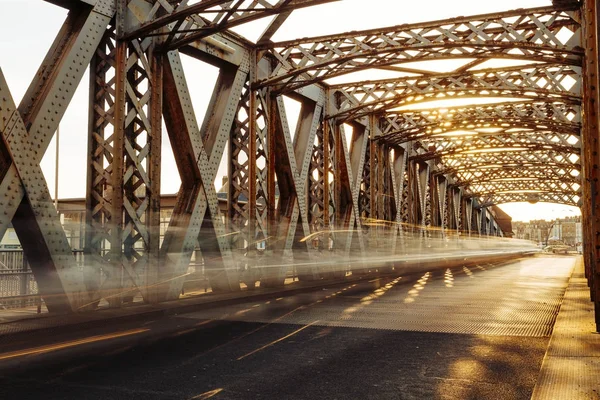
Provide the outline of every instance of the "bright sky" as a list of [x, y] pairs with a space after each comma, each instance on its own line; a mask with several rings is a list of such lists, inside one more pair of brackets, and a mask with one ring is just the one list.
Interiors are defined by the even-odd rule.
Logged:
[[[475, 0], [450, 1], [446, 0], [422, 0], [418, 2], [410, 2], [394, 0], [344, 0], [339, 2], [296, 11], [292, 15], [276, 35], [273, 40], [282, 40], [394, 25], [515, 9], [551, 5], [551, 0], [504, 0], [500, 2]], [[0, 0], [0, 66], [6, 78], [16, 103], [20, 101], [66, 16], [65, 10], [40, 0]], [[59, 198], [85, 197], [87, 135], [88, 77], [86, 73], [61, 123], [59, 177]], [[217, 69], [185, 56], [184, 62], [191, 94], [200, 124], [208, 103], [217, 74]], [[548, 219], [579, 214], [579, 209], [558, 205], [515, 203], [500, 206], [516, 220]], [[163, 136], [163, 163], [161, 185], [163, 194], [178, 192], [180, 182], [166, 132]], [[53, 140], [42, 164], [49, 187], [54, 188], [55, 143]], [[266, 22], [260, 21], [235, 29], [242, 34], [253, 40], [262, 32]], [[288, 119], [294, 120], [298, 110], [288, 101]], [[221, 164], [216, 187], [220, 186], [221, 176], [226, 174], [225, 162]]]

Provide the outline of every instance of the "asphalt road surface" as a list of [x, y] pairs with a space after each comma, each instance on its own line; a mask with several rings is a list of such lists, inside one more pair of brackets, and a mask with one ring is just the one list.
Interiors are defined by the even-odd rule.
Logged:
[[0, 344], [0, 399], [277, 399], [528, 399], [534, 387], [556, 315], [575, 260], [571, 257], [536, 257], [498, 266], [490, 265], [427, 271], [411, 276], [386, 277], [259, 302], [248, 302], [143, 322], [133, 322], [76, 332], [59, 337], [42, 337], [34, 344], [28, 343], [18, 351], [11, 349], [16, 344]]

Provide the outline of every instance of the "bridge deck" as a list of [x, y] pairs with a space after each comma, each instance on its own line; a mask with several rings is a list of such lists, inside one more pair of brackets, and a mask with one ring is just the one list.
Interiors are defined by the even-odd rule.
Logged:
[[538, 381], [532, 397], [533, 400], [552, 399], [567, 399], [571, 400], [584, 399], [600, 399], [600, 335], [595, 332], [594, 307], [589, 298], [589, 289], [584, 274], [583, 263], [580, 259], [576, 266], [574, 272], [569, 282], [543, 363]]
[[[541, 256], [495, 266], [484, 265], [362, 281], [268, 300], [240, 302], [215, 308], [145, 321], [122, 322], [117, 326], [101, 326], [40, 342], [18, 354], [4, 345], [0, 349], [0, 368], [13, 368], [0, 379], [0, 397], [92, 398], [172, 399], [213, 398], [434, 398], [455, 399], [478, 398], [529, 398], [536, 383], [555, 320], [575, 263], [575, 257]], [[584, 301], [572, 302], [570, 290], [559, 317], [559, 324], [579, 323], [584, 312], [566, 319], [562, 313], [574, 307], [588, 307]], [[565, 349], [553, 338], [543, 368], [554, 365], [565, 372], [564, 359], [551, 360], [552, 349]], [[590, 345], [577, 354], [589, 356], [594, 348]], [[571, 287], [578, 278], [578, 270], [571, 281]], [[540, 382], [545, 385], [546, 379], [542, 371]]]

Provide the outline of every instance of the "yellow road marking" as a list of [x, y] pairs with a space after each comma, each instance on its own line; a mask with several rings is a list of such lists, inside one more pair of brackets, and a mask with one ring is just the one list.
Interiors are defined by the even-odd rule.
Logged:
[[148, 329], [136, 329], [118, 333], [95, 336], [83, 339], [51, 345], [44, 346], [23, 350], [2, 354], [0, 356], [0, 360], [4, 360], [18, 357], [45, 353], [85, 344], [107, 340], [127, 336], [138, 334], [150, 330]]
[[219, 388], [208, 392], [203, 393], [199, 395], [193, 397], [188, 400], [202, 400], [210, 398], [223, 391], [223, 388]]
[[281, 338], [271, 342], [257, 349], [238, 358], [237, 359], [238, 361], [243, 359], [262, 350], [280, 342], [298, 333], [314, 324], [319, 321], [315, 321]]

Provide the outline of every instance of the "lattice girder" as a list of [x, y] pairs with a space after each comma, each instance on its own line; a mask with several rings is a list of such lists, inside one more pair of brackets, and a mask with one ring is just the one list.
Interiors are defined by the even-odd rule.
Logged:
[[[582, 50], [577, 47], [579, 43], [578, 25], [569, 15], [570, 8], [559, 9], [551, 7], [547, 7], [468, 17], [462, 17], [440, 21], [402, 25], [381, 29], [354, 32], [268, 44], [263, 47], [279, 62], [270, 77], [257, 83], [262, 86], [278, 84], [278, 90], [287, 91], [312, 83], [359, 70], [401, 64], [405, 62], [433, 59], [462, 58], [516, 58], [576, 65], [581, 63]], [[557, 36], [562, 28], [569, 29], [572, 35], [562, 40]]]
[[451, 136], [435, 136], [415, 141], [415, 146], [425, 152], [414, 157], [421, 159], [431, 159], [459, 154], [472, 154], [477, 152], [524, 151], [537, 152], [554, 151], [562, 154], [568, 158], [572, 155], [579, 157], [580, 151], [580, 144], [578, 138], [572, 135], [565, 135], [552, 132], [537, 132], [522, 131], [510, 133], [490, 133], [470, 134]]
[[[317, 102], [307, 101], [302, 102], [295, 136], [292, 138], [282, 97], [278, 97], [272, 101], [271, 114], [273, 118], [271, 128], [272, 141], [270, 142], [273, 147], [270, 154], [273, 158], [274, 169], [277, 175], [277, 182], [280, 193], [277, 210], [277, 215], [270, 216], [273, 226], [271, 230], [279, 240], [270, 247], [275, 250], [276, 257], [275, 262], [282, 256], [295, 255], [299, 252], [307, 252], [310, 258], [314, 253], [313, 242], [306, 241], [302, 244], [294, 242], [311, 234], [309, 219], [307, 192], [308, 177], [315, 139], [322, 119], [322, 112], [326, 95], [322, 91]], [[265, 268], [261, 281], [261, 285], [268, 286], [283, 286], [287, 271], [285, 266], [277, 268]], [[301, 277], [311, 280], [317, 278], [317, 268], [312, 265], [299, 267], [298, 272]]]
[[102, 288], [107, 277], [118, 273], [119, 267], [116, 262], [111, 262], [112, 255], [111, 248], [119, 247], [120, 239], [118, 229], [122, 215], [115, 206], [120, 203], [121, 191], [117, 188], [118, 182], [113, 171], [118, 168], [117, 163], [122, 157], [122, 145], [118, 145], [118, 139], [115, 134], [115, 107], [117, 78], [115, 73], [116, 69], [116, 53], [117, 49], [114, 25], [107, 30], [90, 64], [90, 113], [91, 127], [88, 140], [88, 165], [86, 207], [86, 225], [84, 252], [86, 263], [84, 270], [84, 279], [87, 289], [97, 293]]
[[479, 207], [482, 208], [505, 203], [518, 202], [527, 202], [532, 203], [543, 202], [567, 205], [570, 206], [579, 207], [581, 197], [581, 193], [577, 192], [541, 192], [536, 191], [528, 193], [520, 193], [516, 192], [502, 193], [498, 192], [490, 193], [471, 193], [468, 195], [479, 199]]
[[557, 125], [552, 123], [543, 125], [536, 122], [520, 121], [504, 121], [501, 127], [492, 127], [491, 124], [475, 124], [466, 120], [462, 128], [448, 124], [435, 125], [435, 129], [416, 129], [408, 131], [398, 132], [393, 132], [387, 135], [378, 137], [379, 140], [390, 145], [399, 145], [406, 142], [415, 141], [422, 141], [432, 138], [458, 138], [461, 136], [474, 135], [491, 132], [497, 134], [515, 134], [530, 133], [534, 135], [543, 135], [547, 133], [549, 137], [553, 137], [557, 136], [559, 141], [571, 144], [577, 144], [580, 140], [580, 132], [567, 125]]
[[[337, 125], [334, 132], [335, 142], [335, 160], [333, 165], [335, 173], [334, 182], [335, 188], [334, 192], [335, 204], [335, 228], [343, 231], [337, 234], [334, 240], [334, 247], [345, 255], [349, 255], [351, 251], [364, 251], [365, 245], [361, 225], [359, 206], [359, 197], [368, 146], [369, 128], [358, 125], [354, 126], [350, 144], [346, 138], [343, 125]], [[351, 246], [357, 235], [358, 249]], [[343, 232], [345, 230], [355, 230], [355, 232]]]
[[[561, 164], [565, 163], [579, 166], [579, 157], [550, 150], [536, 152], [524, 151], [520, 148], [513, 148], [514, 151], [506, 151], [512, 149], [478, 149], [478, 152], [471, 153], [459, 152], [454, 153], [451, 158], [444, 159], [443, 166], [456, 168], [466, 164], [470, 165], [474, 163], [494, 166], [501, 165], [520, 165], [527, 166], [531, 164], [536, 164], [547, 163], [549, 167], [555, 164]], [[432, 158], [429, 154], [424, 158]]]
[[399, 144], [403, 142], [428, 136], [434, 134], [441, 134], [454, 131], [472, 131], [485, 132], [493, 131], [504, 132], [516, 129], [549, 130], [556, 132], [579, 135], [581, 130], [580, 117], [580, 106], [559, 102], [510, 102], [501, 104], [483, 105], [474, 105], [466, 107], [450, 107], [446, 109], [436, 109], [387, 113], [380, 119], [381, 139], [389, 143]]
[[471, 171], [467, 171], [456, 173], [457, 180], [456, 185], [462, 186], [492, 182], [526, 180], [530, 181], [541, 180], [547, 180], [558, 181], [573, 185], [575, 184], [579, 185], [581, 181], [577, 170], [572, 169], [570, 173], [566, 171], [562, 173], [542, 167], [500, 167], [496, 169], [488, 169]]
[[[0, 172], [2, 179], [0, 186], [0, 205], [4, 208], [3, 218], [12, 223], [21, 245], [28, 256], [27, 258], [49, 310], [60, 312], [74, 311], [89, 302], [67, 238], [51, 198], [38, 158], [42, 158], [33, 140], [35, 136], [28, 132], [25, 123], [14, 102], [3, 74], [0, 69], [0, 134], [3, 138], [0, 142], [0, 164], [3, 168]], [[10, 216], [11, 208], [16, 208]]]
[[234, 121], [234, 117], [249, 70], [249, 53], [245, 56], [246, 61], [238, 68], [228, 68], [221, 70], [202, 127], [198, 127], [183, 68], [178, 51], [168, 52], [168, 58], [165, 68], [165, 105], [163, 113], [181, 178], [182, 184], [172, 216], [161, 247], [161, 258], [170, 269], [169, 287], [166, 293], [166, 299], [175, 299], [179, 297], [193, 251], [198, 243], [204, 259], [206, 275], [210, 282], [213, 291], [230, 291], [239, 289], [239, 285], [228, 238], [219, 208], [218, 200], [214, 184], [219, 164]]
[[579, 184], [570, 184], [566, 182], [554, 179], [524, 180], [505, 180], [493, 182], [486, 182], [474, 183], [469, 186], [470, 194], [514, 192], [520, 192], [531, 193], [538, 192], [559, 193], [577, 195], [581, 193]]
[[558, 163], [560, 162], [529, 162], [525, 163], [515, 162], [510, 162], [503, 164], [494, 164], [486, 160], [472, 161], [463, 162], [455, 163], [451, 166], [448, 165], [438, 166], [436, 173], [444, 175], [455, 174], [461, 174], [479, 172], [487, 173], [488, 172], [492, 174], [496, 171], [509, 170], [530, 170], [542, 170], [546, 169], [562, 176], [566, 175], [579, 176], [581, 172], [581, 165], [568, 162]]
[[[82, 293], [84, 289], [80, 273], [75, 267], [70, 247], [50, 199], [47, 186], [39, 165], [59, 123], [83, 75], [115, 12], [113, 1], [97, 1], [94, 7], [77, 7], [70, 12], [54, 42], [16, 111], [11, 116], [12, 126], [2, 124], [3, 135], [10, 134], [14, 139], [6, 138], [8, 147], [2, 167], [0, 189], [3, 211], [0, 221], [0, 237], [4, 234], [11, 221], [27, 255], [40, 289], [47, 297], [48, 310], [61, 312], [78, 309], [87, 304], [87, 294]], [[28, 161], [27, 171], [17, 171], [19, 166], [10, 162], [10, 153]], [[7, 87], [2, 87], [5, 111], [10, 108], [11, 97]], [[35, 192], [26, 193], [28, 184], [36, 187]], [[24, 173], [27, 183], [22, 184], [19, 175]], [[11, 141], [22, 141], [11, 150]], [[10, 127], [13, 132], [3, 130]]]
[[[141, 18], [139, 25], [130, 27], [123, 35], [124, 39], [142, 38], [152, 36], [160, 36], [165, 38], [163, 48], [167, 50], [177, 49], [201, 39], [243, 24], [273, 15], [283, 15], [285, 19], [293, 10], [339, 0], [204, 0], [188, 6], [188, 0], [167, 2], [162, 0], [134, 0], [130, 6], [134, 13], [138, 7], [150, 8], [149, 12], [138, 13]], [[278, 21], [276, 26], [271, 25], [269, 35], [272, 35], [283, 21]]]
[[577, 104], [581, 101], [580, 86], [577, 82], [582, 70], [578, 67], [553, 64], [539, 64], [535, 65], [475, 71], [459, 74], [453, 73], [419, 77], [408, 77], [375, 81], [368, 81], [331, 86], [338, 99], [339, 112], [327, 116], [339, 120], [354, 119], [369, 114], [381, 113], [408, 104], [414, 104], [434, 100], [465, 97], [520, 98], [549, 102], [554, 101]]

